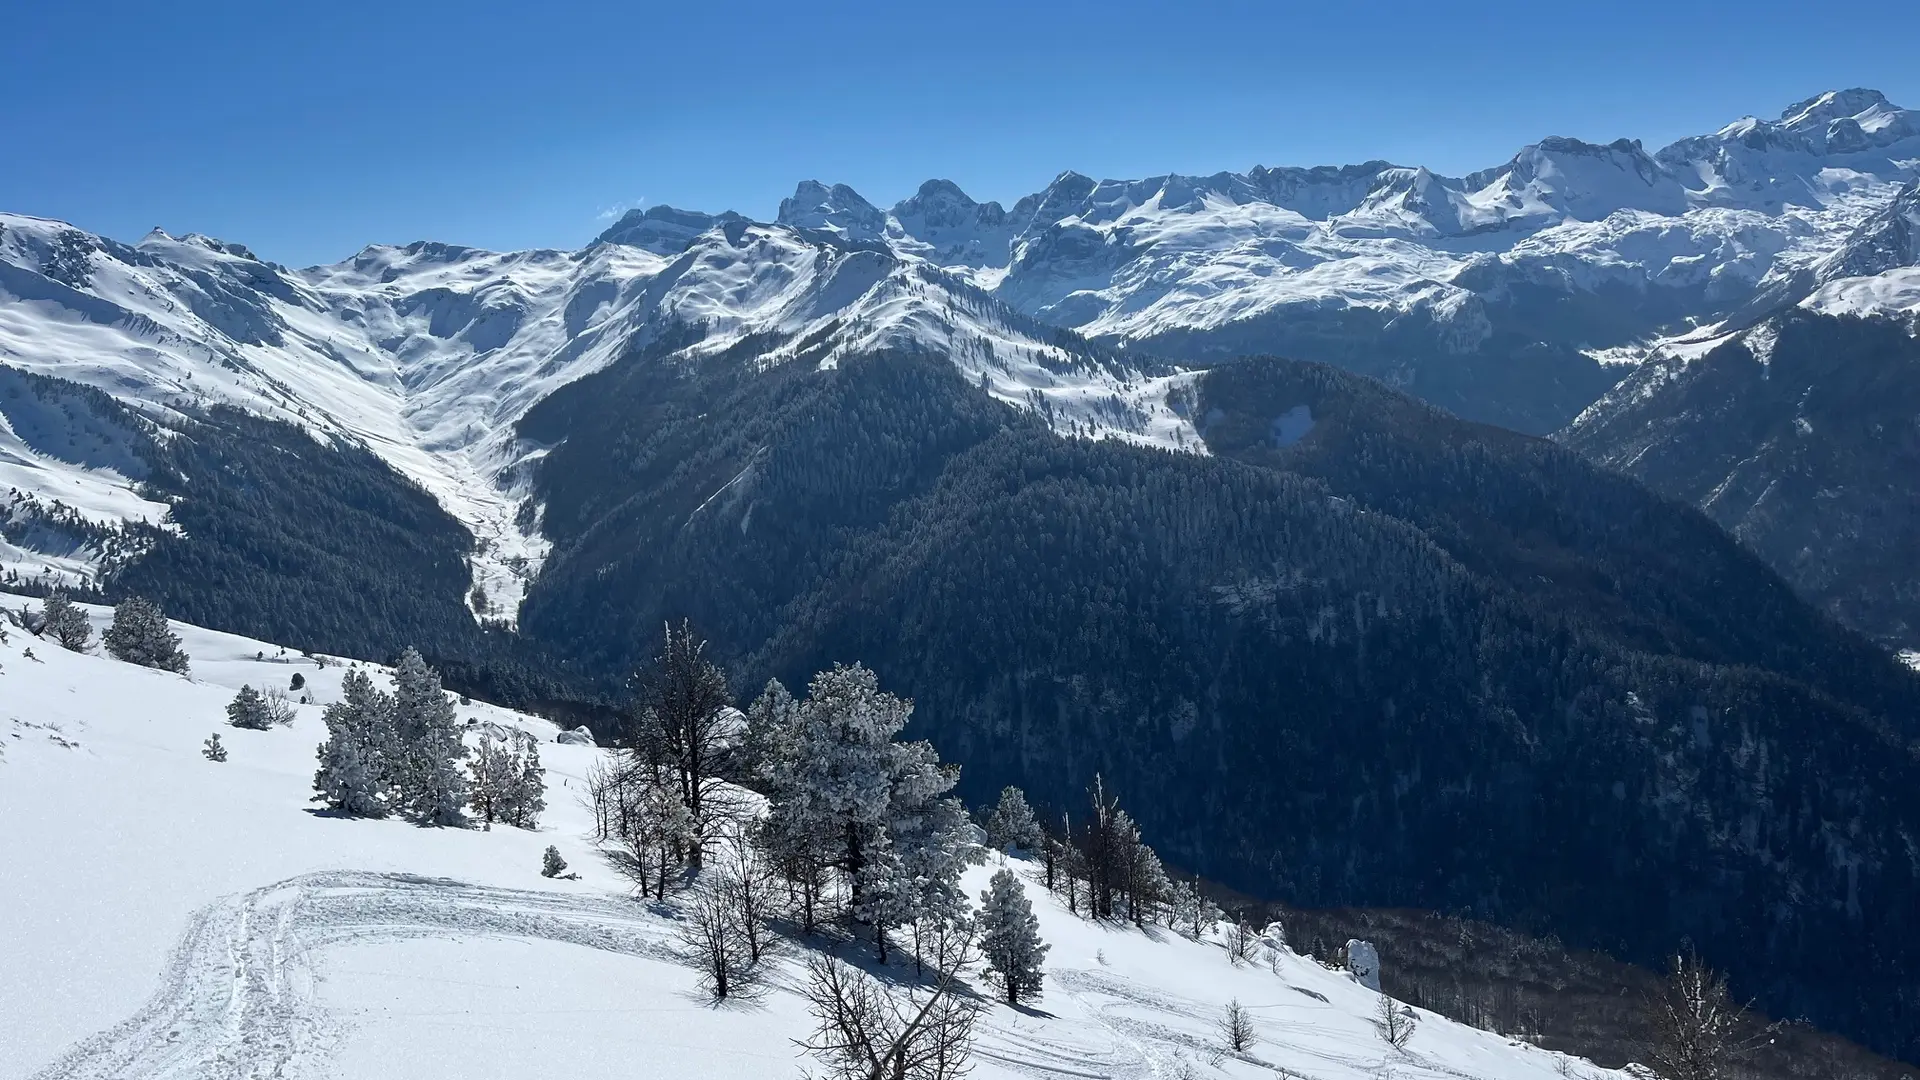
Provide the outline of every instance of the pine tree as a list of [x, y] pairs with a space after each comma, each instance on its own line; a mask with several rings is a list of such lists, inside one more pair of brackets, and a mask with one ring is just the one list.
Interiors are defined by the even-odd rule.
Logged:
[[274, 719], [270, 712], [267, 701], [249, 685], [244, 685], [226, 709], [229, 723], [235, 727], [253, 730], [270, 730], [274, 725]]
[[549, 845], [543, 854], [541, 875], [550, 878], [556, 878], [567, 869], [567, 864], [558, 851], [556, 846]]
[[50, 636], [64, 648], [74, 651], [84, 651], [91, 641], [93, 630], [91, 623], [85, 613], [72, 603], [64, 592], [53, 592], [44, 602], [42, 611], [43, 623], [40, 633], [44, 636]]
[[958, 782], [957, 770], [942, 767], [930, 743], [897, 744], [896, 774], [890, 796], [890, 811], [886, 828], [887, 869], [890, 875], [873, 893], [887, 897], [882, 916], [873, 920], [877, 931], [887, 926], [913, 926], [916, 970], [920, 970], [922, 938], [957, 925], [967, 917], [969, 903], [959, 880], [967, 864], [981, 855], [971, 840], [972, 830], [962, 802], [945, 794]]
[[1008, 786], [1001, 793], [998, 802], [985, 825], [989, 847], [1002, 852], [1014, 847], [1027, 854], [1038, 851], [1043, 840], [1041, 829], [1022, 791], [1018, 787]]
[[849, 908], [857, 913], [866, 904], [862, 889], [876, 877], [869, 864], [886, 857], [886, 834], [897, 755], [892, 740], [911, 714], [911, 704], [879, 689], [873, 672], [859, 665], [838, 665], [813, 677], [806, 700], [795, 704], [791, 756], [774, 782], [774, 827], [799, 848], [817, 844], [824, 864], [839, 869], [850, 883]]
[[391, 788], [390, 772], [394, 707], [393, 698], [374, 687], [370, 678], [362, 671], [352, 669], [343, 679], [343, 699], [326, 707], [323, 717], [330, 734], [317, 750], [320, 763], [315, 779], [316, 796], [334, 810], [358, 816], [380, 816], [386, 812]]
[[397, 763], [394, 774], [398, 803], [422, 824], [440, 826], [458, 825], [463, 822], [462, 808], [467, 800], [467, 784], [458, 763], [467, 755], [454, 709], [441, 684], [440, 677], [411, 646], [403, 654], [395, 672], [394, 723]]
[[1039, 923], [1018, 879], [1012, 870], [1003, 868], [994, 874], [986, 891], [982, 894], [977, 919], [981, 951], [986, 961], [989, 978], [1000, 987], [1010, 1005], [1037, 998], [1041, 992], [1043, 979], [1042, 962], [1050, 947], [1041, 941], [1038, 933]]
[[532, 829], [537, 827], [539, 817], [546, 807], [544, 796], [546, 787], [545, 772], [539, 756], [538, 741], [531, 735], [521, 732], [520, 772], [512, 789], [505, 817], [508, 823], [521, 828]]
[[204, 757], [213, 762], [224, 762], [228, 760], [228, 752], [221, 742], [220, 736], [217, 732], [210, 735], [203, 745], [202, 752]]
[[489, 732], [482, 736], [468, 759], [470, 803], [473, 811], [483, 822], [490, 824], [498, 818], [503, 818], [511, 798], [510, 789], [518, 784], [520, 764], [506, 743]]
[[113, 622], [102, 640], [109, 654], [123, 661], [153, 668], [185, 674], [189, 671], [189, 657], [182, 651], [180, 639], [170, 630], [165, 615], [158, 606], [143, 597], [129, 597], [116, 607]]

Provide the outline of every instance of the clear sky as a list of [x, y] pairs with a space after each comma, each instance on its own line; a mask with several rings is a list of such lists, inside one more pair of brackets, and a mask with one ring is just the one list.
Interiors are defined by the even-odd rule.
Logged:
[[1838, 8], [1760, 0], [1740, 3], [1332, 0], [1320, 3], [954, 2], [876, 4], [702, 0], [605, 3], [386, 0], [118, 3], [28, 0], [0, 15], [0, 209], [59, 218], [129, 241], [153, 226], [219, 235], [293, 266], [340, 259], [368, 243], [432, 239], [496, 248], [582, 245], [623, 207], [660, 203], [768, 217], [800, 178], [848, 183], [884, 207], [932, 177], [952, 178], [976, 198], [1010, 202], [1067, 169], [1113, 177], [1386, 159], [1455, 174], [1493, 165], [1542, 135], [1642, 139], [1650, 148], [1835, 87], [1866, 85], [1920, 107], [1920, 3], [1880, 0]]

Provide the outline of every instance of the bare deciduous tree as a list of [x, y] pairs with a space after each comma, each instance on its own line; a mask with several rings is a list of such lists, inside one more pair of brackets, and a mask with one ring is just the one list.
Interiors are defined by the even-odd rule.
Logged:
[[779, 912], [782, 891], [780, 875], [768, 856], [755, 841], [749, 824], [741, 823], [730, 830], [725, 840], [722, 884], [732, 908], [741, 940], [746, 949], [748, 966], [757, 966], [777, 939], [770, 932], [767, 921]]
[[717, 1000], [737, 996], [754, 986], [757, 969], [749, 958], [749, 949], [735, 906], [735, 891], [727, 873], [711, 874], [694, 889], [684, 911], [678, 938], [687, 958], [699, 968], [703, 983]]
[[647, 764], [662, 769], [673, 783], [690, 820], [693, 835], [684, 856], [695, 870], [700, 867], [714, 809], [712, 804], [721, 791], [720, 766], [737, 722], [725, 674], [704, 655], [706, 643], [684, 620], [678, 627], [668, 624], [663, 647], [650, 669], [635, 678], [637, 732], [633, 746], [634, 754]]
[[1724, 975], [1705, 966], [1691, 948], [1674, 956], [1664, 990], [1647, 1001], [1649, 1019], [1654, 1032], [1652, 1055], [1657, 1070], [1670, 1080], [1721, 1080], [1731, 1074], [1732, 1063], [1768, 1043], [1781, 1025], [1776, 1023], [1755, 1030], [1748, 1020], [1748, 1009], [1731, 998]]
[[1227, 929], [1224, 941], [1229, 960], [1233, 965], [1238, 966], [1251, 962], [1259, 945], [1259, 937], [1250, 924], [1242, 917]]
[[974, 1002], [955, 993], [959, 971], [975, 959], [970, 943], [958, 937], [942, 945], [932, 985], [898, 995], [843, 962], [821, 954], [808, 958], [805, 994], [816, 1023], [813, 1033], [795, 1043], [823, 1064], [832, 1080], [957, 1080], [968, 1070], [973, 1027], [980, 1008]]

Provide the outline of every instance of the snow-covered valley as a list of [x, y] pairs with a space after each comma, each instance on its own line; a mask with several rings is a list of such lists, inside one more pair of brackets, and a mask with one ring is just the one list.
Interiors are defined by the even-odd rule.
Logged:
[[[346, 661], [323, 667], [271, 644], [174, 623], [193, 664], [191, 678], [68, 650], [11, 626], [0, 656], [0, 831], [1, 884], [0, 1074], [48, 1079], [176, 1077], [515, 1077], [609, 1072], [644, 1077], [789, 1077], [800, 1067], [795, 1040], [809, 1031], [799, 961], [819, 942], [793, 941], [761, 997], [714, 1006], [676, 944], [682, 904], [642, 902], [596, 851], [582, 782], [604, 750], [555, 742], [552, 724], [476, 702], [459, 706], [459, 716], [524, 729], [542, 740], [549, 807], [538, 828], [440, 829], [317, 813], [310, 799], [321, 704], [337, 697]], [[1381, 1076], [1526, 1080], [1610, 1072], [1424, 1012], [1405, 1049], [1393, 1049], [1376, 1030], [1377, 995], [1348, 975], [1286, 950], [1234, 967], [1217, 941], [1075, 917], [1037, 884], [1037, 866], [1017, 861], [1050, 946], [1044, 996], [1034, 1007], [989, 1006], [976, 1038], [976, 1076], [1371, 1078]], [[227, 728], [222, 711], [240, 684], [282, 686], [298, 671], [314, 699], [290, 726], [262, 732]], [[1242, 1054], [1221, 1053], [1216, 1021], [1235, 998], [1253, 1013], [1260, 1042]], [[553, 844], [580, 877], [542, 878], [539, 853]], [[201, 742], [214, 730], [226, 735], [228, 761], [203, 758]], [[998, 862], [967, 871], [968, 894], [981, 891]], [[4, 596], [9, 612], [34, 602]]]

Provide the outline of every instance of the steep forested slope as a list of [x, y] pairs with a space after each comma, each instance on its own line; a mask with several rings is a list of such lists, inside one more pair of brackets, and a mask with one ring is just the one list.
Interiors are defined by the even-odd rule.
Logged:
[[1920, 584], [1913, 575], [1920, 534], [1920, 344], [1900, 322], [1793, 311], [1690, 361], [1672, 357], [1653, 360], [1581, 415], [1560, 437], [1568, 446], [1675, 498], [1696, 505], [1833, 616], [1891, 645], [1920, 648]]
[[545, 417], [573, 432], [541, 464], [553, 556], [524, 613], [527, 632], [616, 669], [636, 656], [660, 618], [688, 614], [707, 627], [748, 688], [771, 675], [793, 680], [831, 661], [862, 658], [919, 703], [915, 721], [979, 792], [1015, 780], [1057, 809], [1103, 773], [1175, 861], [1255, 892], [1307, 903], [1392, 903], [1449, 909], [1542, 928], [1647, 961], [1688, 936], [1778, 1012], [1807, 1015], [1907, 1054], [1915, 1031], [1895, 1003], [1913, 989], [1909, 922], [1920, 892], [1906, 838], [1920, 830], [1915, 683], [1883, 654], [1806, 608], [1778, 578], [1698, 516], [1541, 441], [1466, 424], [1333, 369], [1262, 361], [1213, 372], [1189, 401], [1217, 454], [1209, 457], [1058, 438], [1034, 418], [990, 403], [936, 358], [899, 354], [746, 378], [728, 365], [666, 367], [637, 357], [555, 396]]

